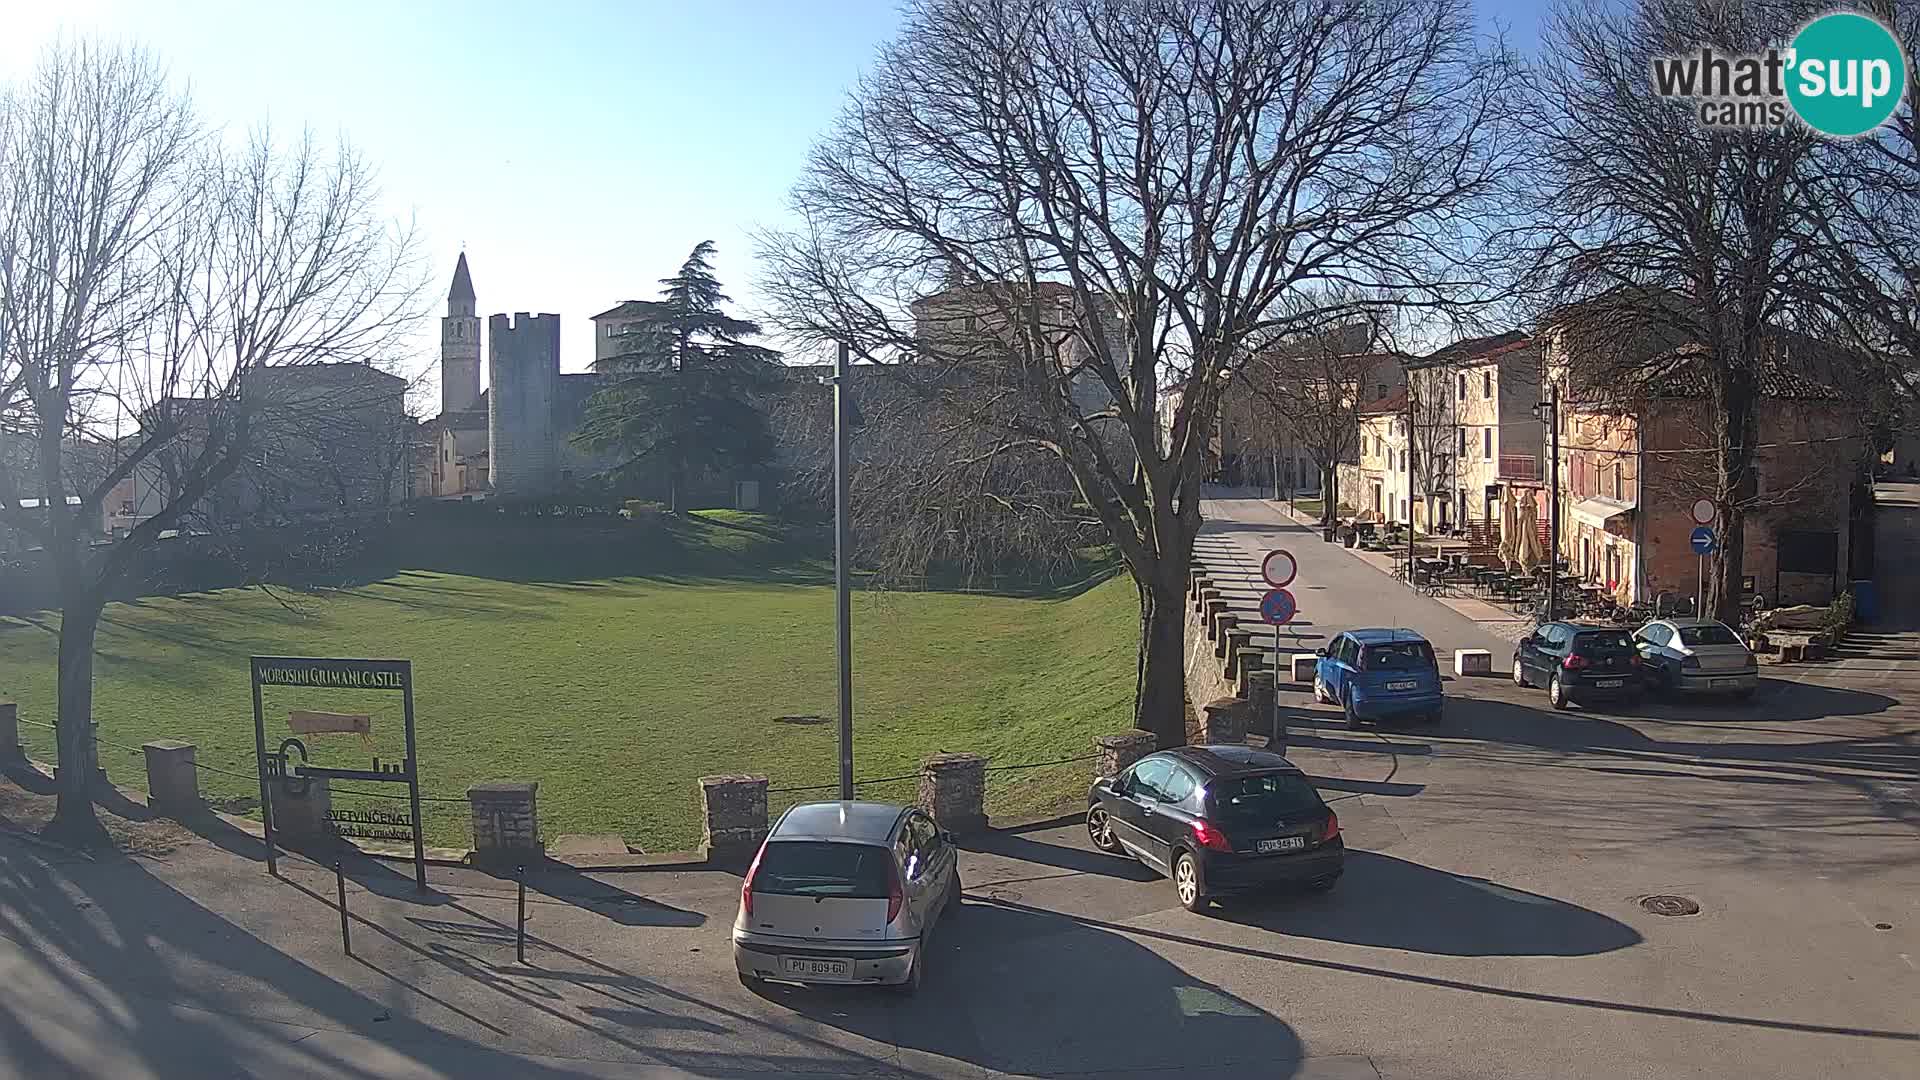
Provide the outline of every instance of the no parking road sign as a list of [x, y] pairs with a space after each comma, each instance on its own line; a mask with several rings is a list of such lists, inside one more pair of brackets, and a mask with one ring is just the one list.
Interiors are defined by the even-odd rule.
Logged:
[[1294, 618], [1297, 612], [1297, 606], [1294, 598], [1290, 592], [1284, 588], [1275, 588], [1265, 594], [1260, 603], [1260, 610], [1263, 620], [1276, 626], [1288, 623]]

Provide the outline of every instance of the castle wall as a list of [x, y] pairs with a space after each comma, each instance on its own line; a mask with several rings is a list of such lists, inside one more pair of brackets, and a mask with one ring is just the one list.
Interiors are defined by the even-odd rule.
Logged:
[[544, 494], [556, 489], [558, 478], [557, 440], [554, 425], [554, 408], [559, 369], [559, 316], [551, 313], [532, 316], [523, 312], [514, 315], [494, 314], [489, 321], [490, 338], [488, 411], [489, 415], [490, 481], [496, 496], [508, 498]]

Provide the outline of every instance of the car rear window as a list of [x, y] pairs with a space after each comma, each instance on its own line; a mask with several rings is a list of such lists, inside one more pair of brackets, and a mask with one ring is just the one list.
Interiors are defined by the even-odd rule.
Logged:
[[1706, 624], [1708, 625], [1684, 626], [1679, 628], [1679, 635], [1682, 643], [1687, 646], [1708, 645], [1731, 645], [1740, 643], [1739, 638], [1728, 628], [1720, 624]]
[[1606, 631], [1602, 632], [1584, 632], [1576, 634], [1573, 648], [1576, 653], [1586, 655], [1633, 651], [1634, 647], [1629, 635], [1622, 631]]
[[1429, 644], [1423, 641], [1409, 641], [1384, 643], [1368, 645], [1363, 649], [1360, 667], [1365, 670], [1411, 669], [1435, 666], [1434, 655]]
[[1285, 772], [1213, 780], [1208, 789], [1209, 819], [1226, 829], [1271, 825], [1278, 819], [1288, 814], [1319, 808], [1322, 804], [1316, 791], [1300, 773]]
[[776, 841], [766, 844], [753, 879], [753, 891], [760, 893], [808, 896], [877, 899], [889, 896], [891, 851], [871, 844], [810, 841]]

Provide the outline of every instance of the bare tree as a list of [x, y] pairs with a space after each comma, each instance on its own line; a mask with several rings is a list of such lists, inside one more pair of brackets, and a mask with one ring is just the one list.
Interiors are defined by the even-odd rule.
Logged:
[[1398, 361], [1385, 350], [1384, 313], [1354, 302], [1354, 317], [1333, 328], [1292, 334], [1252, 352], [1238, 371], [1252, 398], [1274, 417], [1290, 439], [1305, 450], [1320, 474], [1322, 497], [1321, 525], [1331, 527], [1337, 516], [1339, 504], [1339, 465], [1357, 460], [1361, 410], [1384, 396], [1379, 387], [1388, 370], [1397, 370]]
[[1408, 370], [1407, 376], [1410, 465], [1410, 491], [1416, 494], [1428, 508], [1427, 529], [1437, 531], [1438, 503], [1448, 500], [1458, 476], [1459, 432], [1454, 368], [1442, 360]]
[[[1140, 635], [1135, 722], [1169, 746], [1184, 740], [1183, 588], [1198, 520], [1202, 461], [1227, 379], [1251, 346], [1288, 330], [1328, 326], [1343, 314], [1282, 301], [1339, 284], [1408, 304], [1452, 303], [1472, 288], [1457, 264], [1479, 238], [1472, 205], [1500, 172], [1506, 57], [1475, 52], [1472, 8], [1459, 0], [1394, 0], [1362, 5], [1336, 0], [1260, 0], [1204, 5], [1155, 0], [920, 0], [813, 156], [793, 198], [804, 226], [764, 242], [776, 322], [803, 344], [845, 342], [865, 359], [896, 364], [946, 421], [990, 434], [971, 457], [1035, 454], [1058, 461], [1082, 510], [1097, 520], [1129, 569], [1140, 597]], [[1176, 388], [1180, 399], [1161, 429], [1159, 396]]]
[[[58, 690], [59, 803], [51, 829], [77, 843], [102, 838], [89, 791], [97, 765], [92, 704], [93, 640], [105, 599], [139, 557], [269, 444], [285, 408], [279, 370], [332, 361], [381, 361], [394, 356], [419, 302], [411, 238], [378, 220], [370, 170], [346, 150], [326, 159], [310, 141], [282, 148], [263, 134], [231, 152], [205, 132], [155, 61], [137, 49], [75, 43], [50, 50], [32, 79], [0, 101], [0, 418], [32, 449], [0, 473], [0, 517], [44, 545], [61, 597]], [[152, 510], [119, 543], [89, 545], [109, 493], [135, 477], [148, 489]]]
[[1722, 620], [1738, 618], [1747, 515], [1758, 503], [1755, 466], [1762, 381], [1776, 361], [1768, 342], [1781, 328], [1791, 328], [1806, 296], [1831, 292], [1837, 251], [1811, 226], [1823, 217], [1808, 176], [1819, 166], [1820, 137], [1795, 123], [1778, 128], [1703, 128], [1690, 107], [1661, 99], [1650, 91], [1651, 59], [1709, 46], [1726, 55], [1758, 52], [1766, 43], [1785, 40], [1817, 8], [1799, 4], [1703, 5], [1687, 0], [1643, 0], [1628, 9], [1565, 6], [1544, 35], [1543, 64], [1529, 94], [1540, 153], [1535, 166], [1517, 175], [1534, 183], [1543, 237], [1539, 278], [1559, 305], [1549, 321], [1561, 355], [1572, 363], [1570, 398], [1631, 404], [1641, 398], [1668, 396], [1660, 384], [1682, 363], [1706, 404], [1707, 444], [1713, 451], [1712, 479], [1700, 493], [1718, 505], [1722, 539], [1711, 563], [1709, 605]]

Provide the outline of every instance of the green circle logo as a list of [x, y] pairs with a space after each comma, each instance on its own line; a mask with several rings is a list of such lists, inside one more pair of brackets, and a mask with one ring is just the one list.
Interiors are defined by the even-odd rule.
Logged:
[[1792, 41], [1794, 60], [1786, 89], [1790, 104], [1799, 117], [1814, 130], [1831, 136], [1848, 137], [1863, 135], [1890, 119], [1906, 93], [1906, 62], [1897, 40], [1879, 21], [1850, 11], [1824, 15], [1807, 24]]

